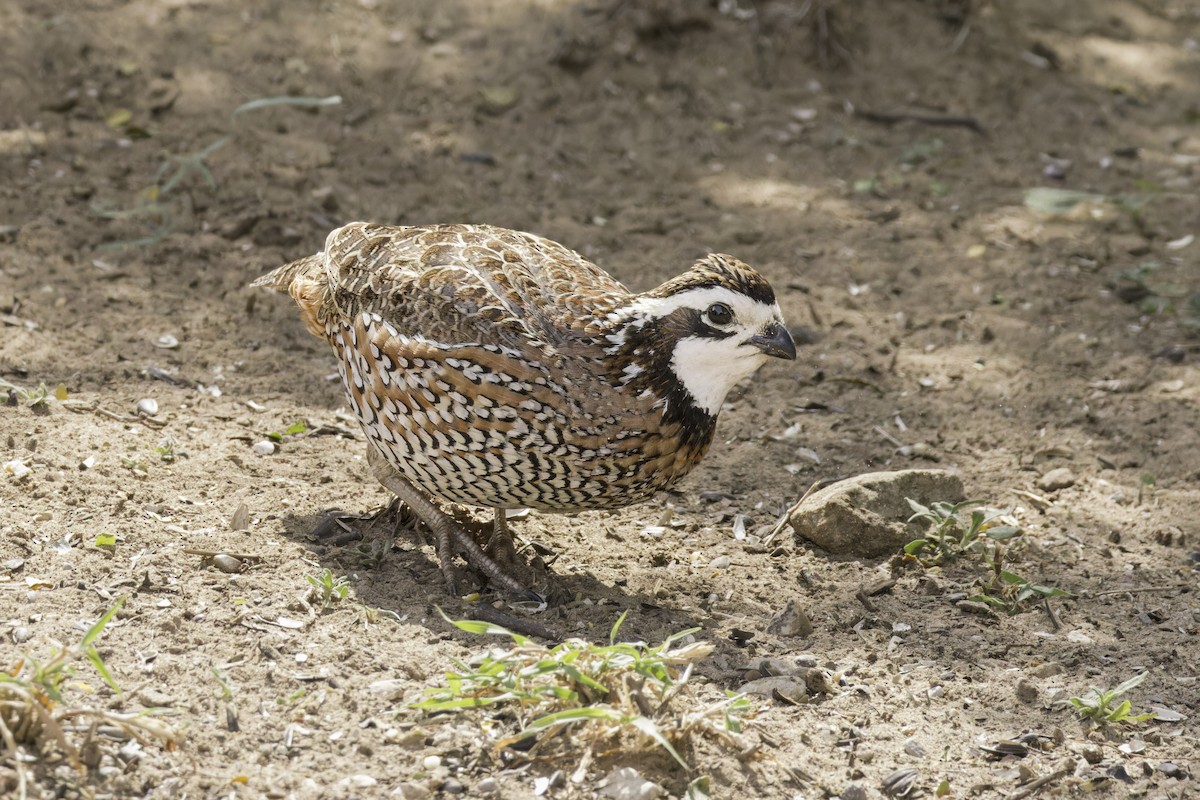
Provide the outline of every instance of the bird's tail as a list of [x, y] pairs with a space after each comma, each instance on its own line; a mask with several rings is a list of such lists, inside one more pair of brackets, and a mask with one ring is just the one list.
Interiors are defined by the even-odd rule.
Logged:
[[289, 292], [292, 284], [299, 277], [314, 273], [319, 273], [322, 269], [322, 254], [317, 254], [291, 262], [255, 279], [250, 285], [254, 287], [263, 287], [282, 292]]
[[322, 310], [329, 298], [329, 284], [325, 273], [324, 254], [320, 253], [286, 264], [258, 278], [249, 285], [256, 287], [263, 287], [290, 294], [300, 307], [303, 320], [311, 333], [323, 339], [326, 335]]

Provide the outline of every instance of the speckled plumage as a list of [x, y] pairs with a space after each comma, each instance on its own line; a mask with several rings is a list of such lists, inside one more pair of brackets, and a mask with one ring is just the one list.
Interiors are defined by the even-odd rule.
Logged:
[[773, 336], [790, 348], [770, 286], [761, 275], [730, 256], [712, 255], [651, 292], [636, 294], [573, 251], [535, 235], [480, 225], [384, 226], [356, 222], [331, 232], [323, 252], [286, 265], [254, 282], [292, 294], [309, 329], [333, 345], [348, 398], [368, 437], [398, 475], [425, 493], [453, 503], [500, 509], [525, 507], [557, 512], [622, 506], [644, 500], [675, 483], [700, 461], [712, 440], [717, 411], [694, 398], [708, 394], [681, 382], [678, 342], [691, 336], [693, 350], [735, 334], [702, 324], [703, 309], [674, 305], [678, 298], [726, 297], [769, 310]]

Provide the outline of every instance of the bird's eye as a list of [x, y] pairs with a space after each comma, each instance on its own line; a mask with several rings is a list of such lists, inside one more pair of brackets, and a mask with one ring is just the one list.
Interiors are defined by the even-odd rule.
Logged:
[[734, 313], [727, 305], [720, 303], [713, 303], [707, 310], [705, 314], [706, 320], [709, 324], [719, 327], [729, 326], [734, 320]]

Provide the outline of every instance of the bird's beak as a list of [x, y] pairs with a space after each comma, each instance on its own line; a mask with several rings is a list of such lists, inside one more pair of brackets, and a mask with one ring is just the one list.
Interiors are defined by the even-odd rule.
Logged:
[[771, 323], [759, 333], [750, 338], [747, 343], [759, 349], [765, 354], [769, 356], [792, 360], [796, 358], [796, 347], [793, 339], [786, 327], [777, 323]]

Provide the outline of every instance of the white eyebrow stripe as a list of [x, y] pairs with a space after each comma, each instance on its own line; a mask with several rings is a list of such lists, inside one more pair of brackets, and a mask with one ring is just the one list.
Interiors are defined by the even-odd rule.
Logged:
[[770, 306], [724, 287], [703, 287], [682, 292], [666, 297], [642, 297], [625, 308], [634, 316], [649, 319], [662, 318], [681, 308], [688, 308], [702, 310], [714, 303], [720, 302], [730, 306], [739, 320], [752, 318], [763, 315], [781, 319], [781, 312], [777, 304]]

